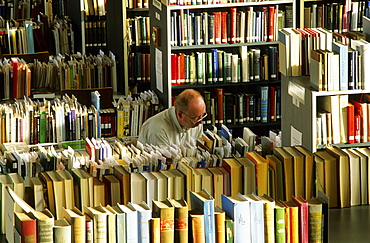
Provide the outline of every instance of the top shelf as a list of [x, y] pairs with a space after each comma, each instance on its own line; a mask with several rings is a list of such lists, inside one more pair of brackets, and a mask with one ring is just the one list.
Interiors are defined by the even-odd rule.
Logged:
[[198, 9], [217, 8], [225, 8], [249, 6], [255, 6], [274, 5], [287, 4], [291, 4], [294, 2], [291, 0], [287, 1], [269, 1], [253, 2], [249, 2], [229, 3], [209, 4], [186, 5], [168, 5], [169, 10], [194, 9]]

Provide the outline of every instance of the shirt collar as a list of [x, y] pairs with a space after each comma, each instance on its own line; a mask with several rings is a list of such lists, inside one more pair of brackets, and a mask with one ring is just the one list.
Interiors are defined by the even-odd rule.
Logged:
[[174, 107], [170, 107], [169, 109], [170, 113], [170, 115], [172, 119], [173, 120], [176, 127], [179, 133], [186, 132], [187, 132], [187, 130], [182, 128], [181, 125], [180, 125], [176, 115], [175, 109]]

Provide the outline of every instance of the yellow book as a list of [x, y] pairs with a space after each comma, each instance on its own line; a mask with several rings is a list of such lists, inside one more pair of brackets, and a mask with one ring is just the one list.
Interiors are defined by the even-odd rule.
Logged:
[[57, 171], [56, 171], [61, 178], [63, 178], [65, 197], [65, 207], [69, 209], [71, 209], [73, 208], [75, 204], [74, 195], [74, 184], [72, 175], [67, 171], [69, 170], [59, 170]]
[[230, 193], [231, 195], [235, 195], [243, 192], [242, 180], [239, 179], [242, 178], [242, 166], [236, 159], [232, 158], [226, 158], [224, 159], [223, 160], [222, 165], [230, 174], [230, 186], [231, 190]]
[[304, 161], [305, 167], [305, 198], [312, 198], [314, 194], [314, 190], [315, 180], [314, 181], [315, 170], [313, 157], [314, 157], [313, 153], [301, 146], [296, 146], [295, 148], [305, 156], [305, 163]]
[[72, 238], [72, 242], [85, 242], [86, 240], [86, 233], [85, 235], [86, 229], [86, 223], [84, 214], [77, 208], [75, 207], [72, 209], [63, 209], [63, 216], [71, 225]]
[[94, 242], [99, 243], [107, 242], [108, 238], [108, 227], [107, 223], [108, 223], [107, 217], [107, 213], [106, 212], [101, 210], [97, 207], [91, 207], [85, 206], [84, 209], [87, 215], [93, 219], [93, 236]]
[[298, 197], [301, 196], [305, 196], [305, 159], [303, 154], [298, 151], [295, 147], [284, 147], [285, 150], [293, 157], [294, 181], [294, 196]]
[[174, 242], [174, 208], [167, 200], [163, 201], [153, 200], [153, 216], [155, 217], [159, 217], [161, 221], [160, 224], [160, 233], [161, 243]]
[[265, 242], [267, 243], [271, 243], [275, 242], [275, 214], [274, 210], [275, 206], [275, 200], [268, 196], [268, 195], [264, 195], [260, 197], [262, 199], [264, 207], [264, 226]]
[[256, 193], [259, 197], [265, 194], [269, 195], [268, 188], [268, 161], [255, 151], [249, 151], [246, 153], [246, 157], [248, 158], [255, 164], [256, 168], [256, 176], [257, 180], [256, 187]]
[[222, 172], [216, 167], [209, 167], [208, 170], [212, 173], [213, 181], [213, 185], [214, 193], [213, 193], [215, 200], [215, 206], [222, 207], [222, 203], [221, 194], [224, 194], [224, 176]]
[[190, 211], [189, 213], [191, 228], [191, 232], [192, 242], [201, 243], [205, 243], [205, 233], [204, 218], [204, 214], [194, 211]]
[[65, 202], [65, 192], [64, 187], [63, 178], [59, 176], [59, 174], [54, 171], [48, 171], [45, 173], [47, 173], [52, 181], [53, 186], [53, 190], [54, 200], [55, 210], [54, 215], [57, 220], [62, 219], [63, 207], [66, 207]]
[[112, 168], [114, 168], [113, 172], [114, 174], [120, 182], [121, 188], [121, 193], [123, 204], [126, 204], [131, 201], [130, 182], [131, 178], [130, 180], [131, 174], [121, 165], [116, 165]]
[[221, 208], [216, 206], [215, 209], [215, 219], [216, 239], [216, 243], [225, 243], [226, 236], [225, 221], [225, 217], [226, 217], [225, 213]]
[[299, 209], [298, 205], [294, 202], [290, 200], [289, 201], [285, 201], [281, 202], [286, 206], [286, 222], [287, 242], [294, 243], [299, 243]]
[[285, 192], [285, 199], [288, 200], [290, 199], [293, 194], [294, 196], [294, 185], [293, 164], [293, 157], [281, 147], [278, 147], [274, 149], [274, 155], [282, 162], [284, 174], [285, 184], [284, 182]]
[[168, 199], [173, 206], [175, 211], [175, 219], [174, 223], [175, 225], [174, 232], [174, 236], [175, 242], [177, 242], [182, 243], [180, 242], [187, 243], [188, 241], [188, 207], [187, 202], [183, 199], [178, 200], [172, 199]]
[[160, 218], [156, 218], [152, 217], [150, 221], [150, 228], [151, 242], [154, 243], [159, 243], [161, 242], [160, 235]]

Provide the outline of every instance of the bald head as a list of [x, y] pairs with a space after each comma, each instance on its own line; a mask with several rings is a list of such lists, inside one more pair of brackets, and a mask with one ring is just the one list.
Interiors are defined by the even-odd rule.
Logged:
[[197, 91], [193, 89], [186, 89], [177, 96], [175, 103], [175, 107], [176, 111], [188, 112], [188, 109], [192, 107], [192, 106], [205, 105], [204, 102], [204, 100], [201, 94]]

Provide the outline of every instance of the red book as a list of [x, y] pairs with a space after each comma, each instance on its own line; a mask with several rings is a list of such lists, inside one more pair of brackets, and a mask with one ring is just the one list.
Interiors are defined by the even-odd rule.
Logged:
[[347, 129], [348, 143], [354, 143], [355, 141], [355, 118], [354, 105], [350, 103], [349, 103], [347, 107]]
[[276, 87], [271, 86], [269, 90], [269, 107], [270, 121], [272, 122], [276, 121]]
[[361, 141], [361, 116], [357, 114], [357, 115], [354, 116], [355, 123], [354, 127], [355, 131], [355, 143], [360, 143]]
[[12, 58], [12, 76], [13, 74], [12, 81], [12, 98], [21, 98], [19, 97], [18, 96], [18, 62], [16, 58]]
[[214, 14], [214, 30], [215, 36], [214, 34], [215, 40], [215, 44], [221, 44], [221, 28], [222, 30], [221, 25], [221, 12], [216, 12], [212, 13]]
[[27, 215], [28, 214], [18, 212], [14, 212], [15, 218], [15, 227], [21, 237], [21, 243], [29, 243], [33, 242], [35, 243], [38, 241], [37, 240], [36, 219], [33, 219]]
[[292, 200], [298, 205], [299, 209], [299, 242], [302, 243], [308, 243], [308, 203], [302, 196], [296, 197], [292, 196]]
[[230, 8], [230, 13], [231, 17], [230, 24], [230, 44], [236, 44], [236, 12], [237, 12], [236, 8]]
[[184, 53], [180, 53], [178, 56], [178, 77], [177, 84], [181, 84], [180, 85], [185, 83], [185, 69], [186, 71], [185, 62], [185, 55]]
[[142, 80], [140, 81], [145, 82], [146, 82], [147, 76], [146, 69], [147, 71], [146, 64], [147, 66], [146, 61], [145, 54], [141, 54], [141, 66]]
[[269, 25], [268, 32], [268, 41], [274, 41], [275, 39], [275, 11], [276, 11], [275, 7], [271, 6], [269, 6], [269, 16], [268, 27]]
[[217, 105], [217, 112], [218, 120], [220, 127], [223, 123], [223, 104], [224, 106], [223, 97], [223, 90], [222, 88], [218, 88], [216, 89]]
[[228, 35], [227, 37], [228, 29], [227, 24], [228, 12], [221, 12], [221, 43], [224, 44], [228, 43]]
[[171, 56], [171, 80], [172, 86], [173, 86], [177, 85], [178, 75], [178, 59], [177, 54], [172, 53]]
[[150, 71], [150, 54], [145, 54], [146, 60], [146, 66], [147, 70], [146, 71], [147, 77], [146, 81], [149, 82], [150, 82], [150, 77], [151, 79], [150, 74], [151, 76]]

